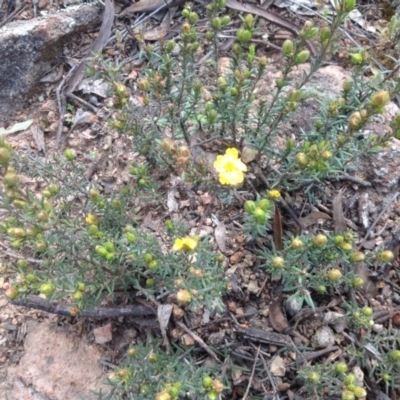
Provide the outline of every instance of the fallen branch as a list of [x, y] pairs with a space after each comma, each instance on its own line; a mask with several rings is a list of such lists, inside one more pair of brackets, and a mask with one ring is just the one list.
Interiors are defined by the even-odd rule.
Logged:
[[[123, 317], [131, 317], [156, 316], [155, 312], [152, 308], [137, 304], [132, 305], [126, 305], [110, 307], [96, 307], [91, 309], [85, 310], [78, 314], [79, 317], [87, 318], [100, 319]], [[36, 296], [31, 295], [25, 298], [17, 299], [10, 302], [14, 305], [37, 309], [54, 314], [68, 316], [75, 315], [74, 310], [77, 306], [52, 301]]]

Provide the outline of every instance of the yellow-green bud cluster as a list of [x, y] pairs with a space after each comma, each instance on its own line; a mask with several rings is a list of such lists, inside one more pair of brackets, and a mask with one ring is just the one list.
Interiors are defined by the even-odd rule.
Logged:
[[253, 217], [255, 222], [260, 225], [265, 225], [268, 221], [270, 217], [270, 211], [272, 210], [273, 202], [268, 199], [264, 198], [265, 199], [259, 199], [255, 201], [246, 201], [244, 205], [244, 210], [245, 208], [246, 213]]
[[325, 141], [321, 141], [316, 143], [306, 142], [303, 147], [302, 151], [298, 152], [295, 157], [295, 159], [299, 167], [303, 169], [308, 169], [317, 172], [322, 172], [327, 170], [329, 166], [330, 162], [332, 158], [332, 153], [330, 150], [330, 146], [329, 142]]

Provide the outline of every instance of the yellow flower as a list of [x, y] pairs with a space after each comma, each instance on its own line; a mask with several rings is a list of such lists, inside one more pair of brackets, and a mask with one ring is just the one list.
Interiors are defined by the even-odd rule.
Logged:
[[92, 214], [88, 214], [85, 219], [86, 223], [88, 223], [90, 225], [96, 225], [96, 227], [99, 223], [99, 219], [96, 215]]
[[268, 199], [272, 200], [276, 200], [281, 197], [281, 195], [279, 191], [277, 190], [272, 190], [268, 191], [267, 195]]
[[199, 237], [194, 237], [186, 236], [188, 237], [180, 238], [176, 239], [174, 243], [173, 250], [176, 251], [194, 251], [197, 247], [199, 241]]
[[219, 180], [221, 184], [226, 185], [236, 185], [242, 183], [244, 180], [244, 176], [243, 172], [247, 171], [247, 167], [239, 158], [239, 151], [235, 148], [227, 148], [225, 155], [218, 155], [214, 163], [214, 167], [219, 175]]

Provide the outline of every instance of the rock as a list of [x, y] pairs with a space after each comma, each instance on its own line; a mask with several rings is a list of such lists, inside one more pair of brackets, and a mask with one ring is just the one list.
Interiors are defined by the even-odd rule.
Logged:
[[311, 340], [311, 343], [314, 348], [326, 348], [332, 346], [335, 342], [335, 336], [332, 330], [332, 329], [327, 326], [323, 326], [317, 330]]
[[345, 316], [337, 312], [329, 311], [328, 311], [324, 314], [323, 321], [325, 323], [331, 325], [336, 332], [339, 333], [343, 332], [346, 327], [346, 320]]
[[112, 327], [111, 323], [109, 323], [105, 325], [94, 329], [93, 331], [95, 338], [95, 342], [99, 344], [103, 344], [111, 341], [112, 339]]
[[276, 356], [273, 360], [270, 366], [270, 371], [273, 376], [283, 377], [286, 373], [286, 366], [284, 361], [280, 356]]
[[22, 20], [9, 23], [0, 29], [0, 121], [5, 120], [11, 112], [24, 106], [24, 98], [32, 95], [40, 79], [52, 69], [52, 65], [62, 53], [62, 46], [66, 39], [75, 33], [87, 30], [101, 22], [104, 7], [99, 3], [87, 4], [70, 7], [55, 14], [50, 14], [44, 17], [23, 21]]
[[91, 392], [106, 388], [105, 382], [106, 378], [99, 363], [101, 355], [98, 350], [83, 340], [72, 335], [52, 329], [48, 322], [38, 323], [30, 321], [28, 331], [24, 345], [25, 350], [17, 366], [9, 367], [7, 371], [7, 379], [0, 383], [0, 393], [7, 393], [7, 400], [43, 400], [47, 399], [58, 400], [84, 398], [90, 400], [95, 400], [99, 397]]

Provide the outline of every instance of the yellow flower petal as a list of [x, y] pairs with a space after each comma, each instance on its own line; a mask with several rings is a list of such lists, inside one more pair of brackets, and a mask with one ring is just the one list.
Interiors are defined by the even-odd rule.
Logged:
[[232, 156], [233, 158], [237, 159], [239, 157], [239, 153], [237, 149], [235, 148], [228, 148], [226, 151], [226, 155]]

